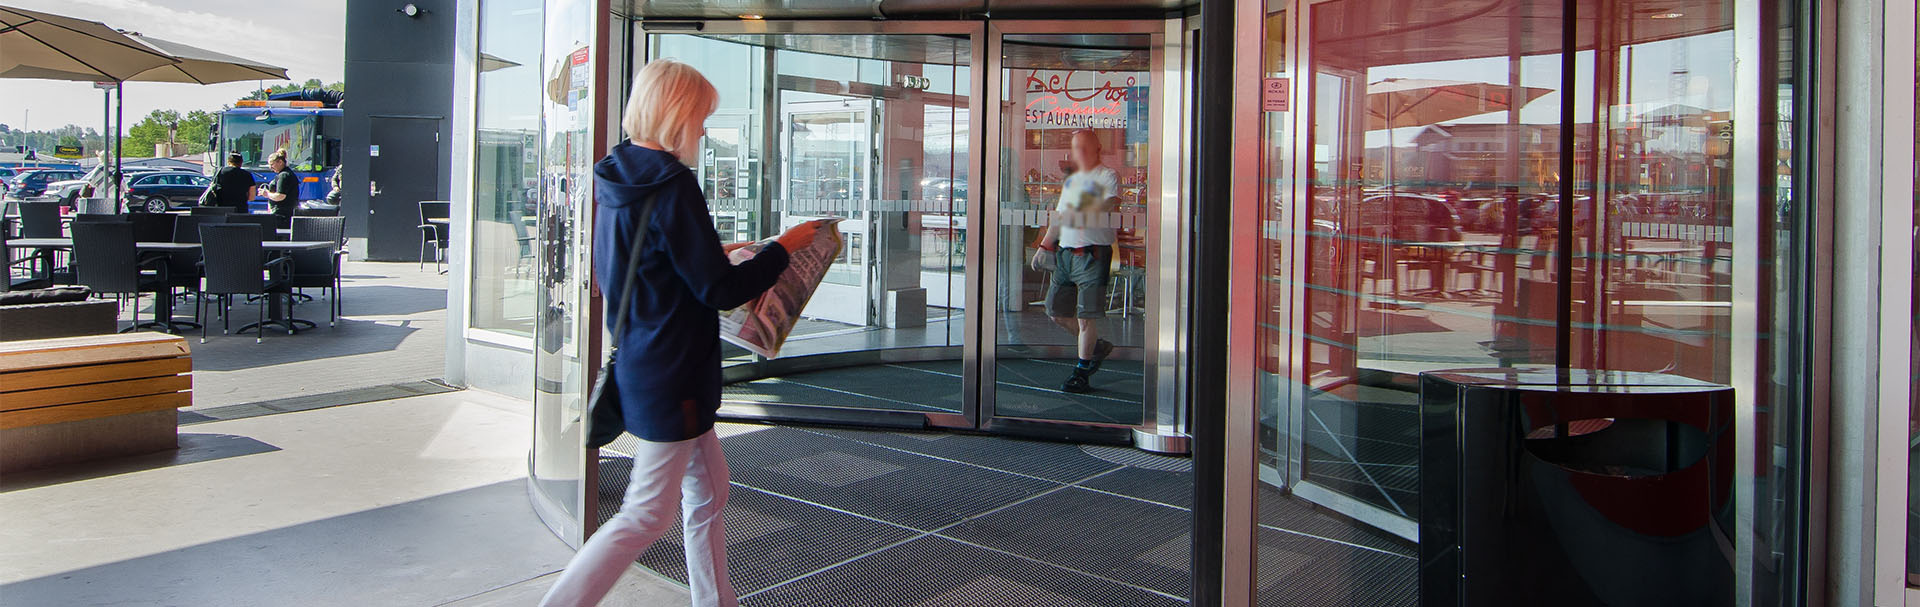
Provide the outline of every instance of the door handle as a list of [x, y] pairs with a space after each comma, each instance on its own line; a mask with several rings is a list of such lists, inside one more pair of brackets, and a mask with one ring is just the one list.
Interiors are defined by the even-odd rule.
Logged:
[[381, 194], [381, 190], [379, 189], [376, 181], [369, 180], [370, 188], [370, 196], [377, 196]]

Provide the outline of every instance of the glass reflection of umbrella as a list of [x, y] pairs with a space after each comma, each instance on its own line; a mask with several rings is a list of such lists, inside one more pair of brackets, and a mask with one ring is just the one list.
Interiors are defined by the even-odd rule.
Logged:
[[1388, 78], [1368, 84], [1366, 102], [1367, 130], [1388, 130], [1387, 160], [1388, 166], [1386, 178], [1390, 189], [1393, 185], [1395, 156], [1392, 129], [1432, 125], [1471, 116], [1516, 109], [1552, 91], [1537, 87], [1520, 87], [1521, 100], [1516, 104], [1512, 102], [1516, 87], [1493, 83], [1411, 78]]

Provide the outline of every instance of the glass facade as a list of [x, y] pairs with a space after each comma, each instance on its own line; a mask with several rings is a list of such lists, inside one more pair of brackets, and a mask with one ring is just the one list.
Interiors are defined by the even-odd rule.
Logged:
[[602, 154], [601, 129], [595, 127], [600, 84], [595, 77], [595, 22], [608, 17], [595, 13], [596, 3], [589, 0], [548, 0], [541, 48], [540, 117], [535, 234], [534, 362], [533, 441], [529, 475], [533, 502], [550, 526], [564, 528], [563, 538], [573, 544], [583, 540], [591, 490], [584, 446], [585, 398], [592, 365], [598, 362], [589, 346], [604, 329], [597, 328], [590, 281], [591, 166]]
[[[1594, 555], [1564, 554], [1569, 563], [1607, 556], [1639, 584], [1590, 584], [1601, 604], [1646, 604], [1649, 589], [1704, 583], [1703, 604], [1792, 605], [1808, 593], [1808, 500], [1820, 475], [1808, 472], [1817, 328], [1814, 203], [1805, 186], [1819, 170], [1805, 124], [1814, 116], [1804, 0], [1674, 0], [1654, 11], [1629, 0], [1466, 2], [1379, 0], [1265, 0], [1257, 81], [1235, 82], [1260, 105], [1244, 129], [1259, 195], [1230, 201], [1258, 236], [1234, 242], [1231, 289], [1251, 357], [1238, 361], [1247, 448], [1249, 509], [1253, 604], [1437, 605], [1421, 595], [1423, 530], [1435, 514], [1424, 492], [1424, 373], [1468, 369], [1547, 373], [1543, 377], [1653, 377], [1732, 388], [1731, 408], [1697, 420], [1660, 419], [1668, 457], [1564, 464], [1562, 534], [1593, 533]], [[699, 31], [620, 22], [585, 0], [488, 0], [479, 4], [469, 328], [530, 338], [535, 379], [532, 485], [537, 506], [589, 528], [594, 468], [580, 448], [582, 403], [602, 339], [588, 276], [591, 164], [620, 133], [594, 106], [627, 82], [618, 72], [661, 57], [692, 63], [721, 91], [694, 167], [723, 242], [765, 239], [809, 218], [839, 217], [843, 247], [778, 359], [725, 346], [726, 416], [763, 406], [832, 410], [828, 422], [1038, 432], [1057, 438], [1151, 427], [1157, 410], [1182, 408], [1189, 324], [1180, 267], [1192, 250], [1187, 157], [1162, 147], [1192, 145], [1185, 95], [1197, 20], [1098, 22], [848, 25], [709, 22]], [[1096, 330], [1118, 347], [1091, 395], [1060, 390], [1077, 357], [1074, 333], [1045, 312], [1052, 274], [1030, 264], [1066, 187], [1077, 132], [1091, 132], [1115, 177], [1117, 205], [1091, 220], [1115, 232]], [[1645, 413], [1587, 414], [1511, 429], [1518, 448], [1548, 453], [1645, 431]], [[632, 53], [597, 81], [596, 19], [612, 19]], [[1909, 489], [1909, 582], [1920, 583], [1920, 472]], [[1692, 570], [1645, 568], [1676, 545], [1691, 553]], [[1909, 446], [1920, 445], [1920, 398], [1910, 404]], [[623, 89], [601, 110], [618, 115]], [[772, 419], [815, 419], [786, 409]], [[1778, 60], [1740, 63], [1751, 52]]]
[[475, 160], [472, 224], [470, 230], [472, 281], [470, 327], [529, 337], [534, 331], [536, 253], [533, 233], [538, 216], [540, 145], [540, 34], [544, 2], [540, 0], [489, 0], [481, 5], [474, 126]]
[[[1581, 491], [1639, 487], [1645, 500], [1676, 504], [1672, 511], [1632, 511], [1597, 499], [1572, 507], [1615, 557], [1680, 545], [1718, 562], [1704, 569], [1641, 571], [1641, 584], [1595, 584], [1594, 596], [1613, 604], [1635, 604], [1645, 589], [1683, 586], [1704, 577], [1729, 602], [1736, 591], [1768, 605], [1799, 591], [1805, 407], [1801, 322], [1805, 317], [1804, 206], [1795, 199], [1793, 64], [1787, 60], [1776, 78], [1736, 74], [1736, 11], [1719, 2], [1674, 2], [1655, 12], [1615, 1], [1551, 1], [1491, 3], [1470, 11], [1459, 3], [1336, 0], [1269, 4], [1264, 78], [1282, 80], [1291, 107], [1266, 104], [1257, 274], [1258, 522], [1256, 573], [1261, 604], [1299, 604], [1288, 577], [1309, 561], [1338, 564], [1315, 584], [1322, 596], [1343, 604], [1415, 604], [1423, 526], [1448, 513], [1422, 517], [1423, 372], [1461, 369], [1642, 372], [1732, 386], [1752, 424], [1717, 414], [1691, 427], [1713, 440], [1657, 465], [1614, 462], [1567, 476]], [[1513, 429], [1519, 443], [1543, 453], [1630, 432], [1641, 419], [1609, 415]], [[1749, 78], [1770, 84], [1759, 107], [1738, 108], [1735, 93]], [[1736, 285], [1757, 285], [1752, 317], [1736, 314]], [[1320, 535], [1361, 549], [1301, 538], [1302, 519], [1340, 533]], [[1737, 444], [1752, 445], [1752, 475], [1734, 472]], [[1788, 45], [1796, 33], [1790, 20], [1761, 38]], [[1678, 511], [1681, 496], [1705, 506], [1697, 517]], [[1763, 10], [1790, 16], [1794, 3], [1780, 2]], [[1733, 579], [1751, 557], [1751, 578]], [[1744, 109], [1759, 121], [1735, 125]]]

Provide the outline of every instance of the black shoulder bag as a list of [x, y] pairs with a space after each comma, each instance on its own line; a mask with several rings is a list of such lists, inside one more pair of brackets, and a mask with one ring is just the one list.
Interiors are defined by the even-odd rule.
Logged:
[[635, 284], [641, 280], [637, 272], [657, 195], [649, 195], [642, 207], [637, 228], [625, 268], [626, 275], [617, 307], [603, 310], [615, 310], [618, 314], [613, 332], [616, 348], [607, 358], [599, 372], [588, 399], [590, 411], [586, 448], [598, 449], [618, 439], [625, 430], [624, 417], [619, 390], [615, 378], [615, 359], [619, 342], [623, 337]]

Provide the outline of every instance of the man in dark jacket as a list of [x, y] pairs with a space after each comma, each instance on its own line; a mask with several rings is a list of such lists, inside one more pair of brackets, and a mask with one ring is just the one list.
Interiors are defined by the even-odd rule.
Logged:
[[214, 201], [214, 206], [233, 208], [237, 213], [247, 213], [248, 203], [257, 196], [256, 182], [252, 174], [241, 167], [242, 157], [238, 154], [229, 154], [226, 159], [226, 165], [217, 171], [213, 178], [216, 197]]

